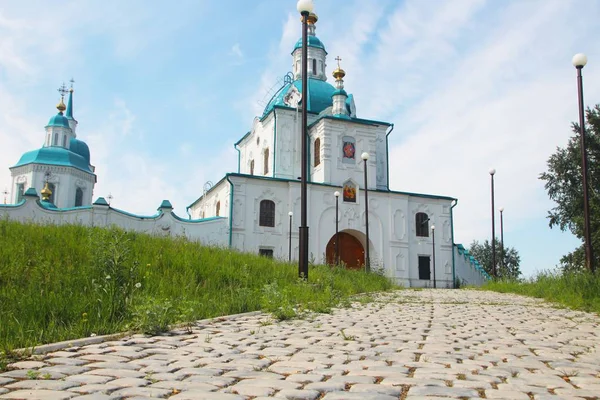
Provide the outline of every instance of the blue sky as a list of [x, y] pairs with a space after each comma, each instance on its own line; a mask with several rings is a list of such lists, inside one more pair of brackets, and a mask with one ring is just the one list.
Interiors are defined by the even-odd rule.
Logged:
[[[571, 136], [570, 122], [578, 118], [575, 73], [570, 60], [577, 51], [586, 53], [590, 63], [584, 68], [585, 104], [600, 104], [600, 2], [559, 0], [522, 1], [496, 0], [350, 0], [346, 1], [316, 0], [317, 33], [329, 52], [328, 74], [338, 54], [347, 73], [345, 88], [355, 96], [358, 116], [395, 123], [390, 139], [391, 189], [447, 195], [460, 199], [455, 211], [455, 241], [467, 244], [490, 237], [489, 168], [496, 167], [496, 205], [505, 207], [505, 242], [519, 250], [525, 275], [556, 265], [560, 257], [579, 243], [571, 234], [549, 229], [545, 215], [552, 206], [538, 177], [546, 168], [546, 159]], [[250, 129], [270, 89], [291, 67], [291, 50], [301, 31], [294, 0], [236, 1], [179, 1], [168, 7], [161, 1], [70, 1], [60, 4], [30, 0], [22, 2], [3, 2], [0, 14], [0, 189], [10, 188], [9, 166], [17, 162], [22, 153], [42, 146], [44, 125], [55, 111], [60, 83], [75, 78], [75, 117], [79, 120], [78, 137], [89, 143], [99, 179], [93, 197], [114, 195], [113, 206], [142, 214], [153, 214], [163, 198], [171, 200], [179, 216], [201, 194], [204, 182], [215, 181], [238, 167], [233, 144]]]

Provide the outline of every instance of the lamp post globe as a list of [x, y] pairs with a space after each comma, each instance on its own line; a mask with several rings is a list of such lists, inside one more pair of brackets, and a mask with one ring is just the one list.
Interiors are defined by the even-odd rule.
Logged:
[[313, 1], [311, 0], [299, 0], [297, 3], [297, 9], [299, 13], [309, 13], [313, 11]]
[[582, 53], [577, 53], [579, 54], [574, 55], [572, 59], [572, 64], [577, 68], [583, 68], [587, 63], [587, 57], [586, 55]]
[[361, 158], [366, 161], [367, 160], [369, 159], [369, 153], [365, 152], [364, 151], [361, 155]]
[[489, 171], [489, 174], [493, 176], [494, 174], [495, 176], [496, 170], [495, 168], [491, 168]]

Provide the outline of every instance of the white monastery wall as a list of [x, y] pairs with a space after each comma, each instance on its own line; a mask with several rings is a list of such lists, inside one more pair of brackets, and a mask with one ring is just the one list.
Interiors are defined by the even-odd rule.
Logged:
[[43, 206], [37, 195], [26, 195], [23, 202], [15, 205], [0, 205], [0, 218], [4, 218], [25, 223], [48, 224], [79, 224], [88, 226], [103, 227], [117, 226], [123, 229], [149, 234], [167, 236], [176, 236], [180, 235], [207, 245], [228, 246], [228, 218], [216, 218], [205, 220], [185, 220], [175, 215], [170, 206], [161, 205], [156, 216], [140, 216], [127, 213], [110, 207], [105, 203], [100, 205], [98, 200], [95, 205], [68, 209], [50, 209]]

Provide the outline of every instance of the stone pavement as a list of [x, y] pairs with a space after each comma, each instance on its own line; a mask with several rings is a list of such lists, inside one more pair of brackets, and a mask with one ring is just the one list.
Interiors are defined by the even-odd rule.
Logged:
[[542, 301], [508, 294], [463, 290], [401, 290], [379, 295], [370, 303], [355, 303], [352, 308], [335, 310], [331, 315], [314, 315], [304, 319], [276, 323], [265, 313], [199, 322], [191, 331], [175, 330], [164, 336], [135, 335], [118, 340], [57, 351], [13, 364], [10, 371], [0, 374], [0, 399], [74, 399], [83, 400], [167, 398], [173, 400], [286, 398], [311, 400], [318, 399], [475, 399], [600, 399], [600, 318], [592, 314], [554, 308]]

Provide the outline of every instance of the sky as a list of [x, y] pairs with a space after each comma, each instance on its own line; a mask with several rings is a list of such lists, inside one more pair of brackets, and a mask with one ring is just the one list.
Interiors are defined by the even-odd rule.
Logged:
[[[545, 171], [548, 157], [572, 135], [570, 124], [578, 118], [575, 68], [571, 64], [572, 55], [583, 51], [590, 61], [583, 70], [585, 105], [600, 104], [600, 0], [344, 0], [314, 0], [319, 19], [316, 32], [329, 53], [328, 74], [332, 73], [338, 55], [346, 72], [345, 89], [354, 94], [358, 117], [392, 122], [395, 127], [389, 139], [391, 190], [437, 194], [459, 198], [454, 216], [455, 242], [466, 244], [491, 238], [490, 168], [495, 168], [495, 208], [504, 207], [504, 244], [519, 250], [524, 276], [555, 267], [561, 257], [581, 243], [571, 234], [548, 228], [547, 213], [553, 206], [538, 175]], [[145, 215], [153, 215], [163, 199], [170, 199], [178, 215], [185, 217], [185, 207], [198, 198], [206, 181], [217, 182], [228, 172], [237, 171], [237, 154], [232, 145], [251, 129], [254, 116], [262, 114], [265, 102], [292, 65], [291, 50], [302, 33], [295, 0], [180, 0], [176, 2], [99, 0], [57, 2], [0, 0], [0, 190], [10, 189], [10, 168], [25, 152], [42, 146], [45, 126], [60, 98], [56, 88], [74, 78], [74, 117], [79, 121], [78, 138], [89, 144], [98, 179], [93, 199], [111, 194], [113, 207]], [[496, 235], [500, 237], [499, 214], [496, 210]]]

